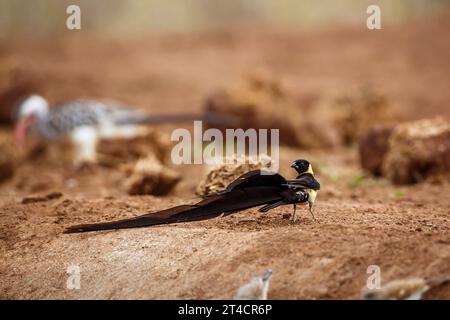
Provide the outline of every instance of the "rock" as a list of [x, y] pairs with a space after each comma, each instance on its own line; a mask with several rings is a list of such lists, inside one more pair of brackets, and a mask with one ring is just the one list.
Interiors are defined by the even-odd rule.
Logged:
[[416, 183], [429, 178], [448, 178], [450, 171], [450, 122], [442, 118], [435, 118], [405, 123], [396, 126], [389, 139], [388, 151], [383, 164], [383, 175], [395, 183], [400, 184]]
[[262, 155], [258, 158], [248, 157], [234, 157], [231, 159], [225, 159], [225, 161], [210, 169], [203, 180], [198, 184], [196, 191], [197, 195], [204, 196], [222, 191], [233, 181], [243, 174], [253, 170], [269, 168], [272, 160], [268, 155]]
[[450, 122], [442, 118], [435, 118], [403, 123], [393, 127], [385, 126], [373, 128], [366, 133], [359, 141], [359, 154], [361, 167], [376, 176], [383, 176], [397, 184], [406, 184], [417, 183], [425, 180], [438, 181], [447, 180], [450, 176]]
[[131, 176], [127, 179], [125, 183], [127, 191], [130, 195], [154, 195], [159, 196], [168, 194], [181, 179], [181, 175], [175, 171], [164, 166], [155, 156], [151, 155], [137, 161], [132, 171]]
[[392, 133], [393, 129], [392, 127], [386, 127], [376, 127], [370, 130], [361, 137], [358, 143], [358, 147], [359, 159], [361, 167], [369, 172], [375, 176], [382, 176], [382, 169], [384, 160], [388, 151], [389, 139]]

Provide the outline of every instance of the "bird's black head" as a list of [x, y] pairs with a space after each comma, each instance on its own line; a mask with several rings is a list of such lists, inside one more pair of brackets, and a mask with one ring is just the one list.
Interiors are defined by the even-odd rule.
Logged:
[[306, 160], [301, 159], [294, 161], [291, 165], [292, 169], [293, 168], [300, 174], [308, 172], [312, 174], [313, 173], [311, 164]]

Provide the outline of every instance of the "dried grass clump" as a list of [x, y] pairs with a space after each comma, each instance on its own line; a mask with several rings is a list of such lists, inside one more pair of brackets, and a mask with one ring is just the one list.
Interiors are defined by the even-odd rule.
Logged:
[[176, 185], [181, 179], [181, 175], [177, 172], [165, 166], [153, 155], [150, 155], [145, 158], [138, 160], [135, 164], [130, 177], [126, 180], [125, 185], [128, 193], [132, 195], [154, 195], [159, 196], [168, 194]]
[[450, 171], [450, 122], [442, 118], [435, 118], [400, 124], [395, 128], [389, 140], [389, 151], [386, 156], [383, 166], [383, 174], [392, 181], [399, 184], [408, 183], [416, 183], [432, 177], [436, 179], [448, 178]]
[[319, 123], [312, 117], [306, 116], [299, 98], [287, 90], [280, 80], [263, 73], [255, 73], [245, 76], [234, 85], [210, 96], [206, 101], [205, 107], [207, 111], [212, 111], [237, 116], [241, 121], [234, 127], [246, 129], [252, 128], [259, 129], [279, 129], [280, 141], [284, 144], [299, 147], [309, 148], [320, 147], [333, 147], [340, 143], [336, 137], [336, 131], [329, 124]]
[[208, 97], [205, 104], [206, 110], [236, 116], [241, 120], [235, 127], [246, 129], [275, 128], [279, 129], [281, 143], [292, 146], [304, 148], [330, 148], [355, 142], [362, 134], [375, 125], [393, 122], [396, 118], [386, 97], [371, 87], [366, 86], [347, 94], [334, 97], [325, 97], [308, 102], [286, 89], [279, 79], [261, 73], [249, 75], [243, 78], [234, 85], [224, 89]]
[[[274, 78], [262, 73], [248, 74], [231, 86], [213, 94], [207, 98], [205, 105], [206, 111], [211, 111], [236, 116], [239, 120], [235, 127], [244, 129], [253, 128], [257, 129], [262, 128], [280, 128], [280, 138], [283, 143], [293, 145], [299, 145], [296, 140], [295, 129], [288, 121], [287, 114], [294, 114], [297, 106], [292, 98], [286, 91], [279, 79]], [[226, 130], [227, 126], [218, 129]]]
[[258, 157], [248, 157], [242, 156], [240, 157], [235, 155], [234, 157], [225, 159], [220, 163], [209, 170], [205, 177], [200, 183], [196, 189], [196, 193], [201, 196], [205, 196], [222, 191], [233, 181], [243, 174], [253, 170], [264, 169], [269, 169], [273, 160], [267, 155], [262, 155]]
[[104, 166], [115, 167], [128, 162], [133, 162], [146, 157], [150, 154], [154, 155], [159, 162], [165, 163], [168, 153], [169, 155], [171, 143], [167, 135], [158, 129], [144, 128], [147, 132], [144, 135], [129, 139], [118, 139], [102, 140], [99, 145], [98, 151], [99, 155], [99, 163]]

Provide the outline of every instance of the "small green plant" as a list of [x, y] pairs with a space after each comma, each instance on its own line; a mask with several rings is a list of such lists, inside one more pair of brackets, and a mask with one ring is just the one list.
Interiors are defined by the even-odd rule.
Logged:
[[350, 184], [350, 187], [357, 188], [355, 187], [360, 187], [364, 182], [366, 178], [366, 176], [362, 174], [361, 174], [354, 176], [353, 179]]
[[405, 196], [405, 192], [400, 190], [398, 190], [394, 192], [393, 191], [392, 196], [395, 198], [400, 198], [404, 196]]

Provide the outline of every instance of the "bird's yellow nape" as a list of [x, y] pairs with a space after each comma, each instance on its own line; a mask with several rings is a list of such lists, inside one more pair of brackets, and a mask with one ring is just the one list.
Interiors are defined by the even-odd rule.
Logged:
[[308, 168], [305, 172], [305, 173], [309, 173], [313, 175], [314, 175], [313, 168], [312, 170], [312, 166], [313, 165], [309, 164]]

